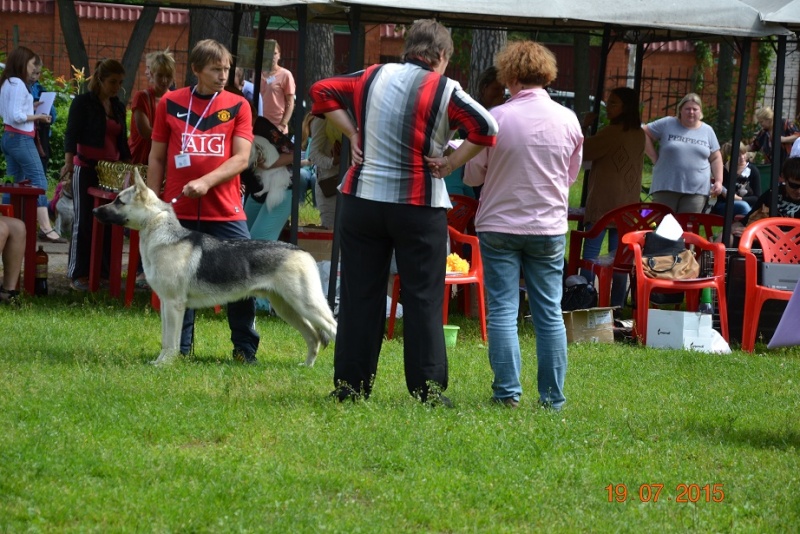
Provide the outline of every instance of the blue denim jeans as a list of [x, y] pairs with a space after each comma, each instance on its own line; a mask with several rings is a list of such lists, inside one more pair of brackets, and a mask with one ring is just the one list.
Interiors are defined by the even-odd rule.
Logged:
[[[14, 182], [21, 182], [26, 179], [30, 180], [32, 186], [46, 190], [48, 186], [42, 163], [37, 150], [33, 137], [20, 134], [15, 132], [5, 131], [2, 137], [2, 152], [4, 153], [7, 165], [6, 174], [14, 177]], [[48, 202], [46, 194], [38, 196], [37, 207], [47, 207]]]
[[519, 235], [491, 232], [478, 232], [483, 263], [488, 309], [487, 323], [490, 364], [494, 373], [493, 394], [496, 399], [512, 398], [518, 400], [523, 391], [520, 380], [521, 368], [521, 353], [519, 344], [517, 320], [519, 307], [519, 278], [521, 270], [525, 280], [532, 317], [536, 333], [536, 348], [538, 367], [537, 379], [540, 403], [559, 410], [565, 401], [563, 390], [567, 364], [567, 345], [566, 332], [561, 312], [564, 255], [566, 243], [565, 235], [549, 236]]
[[[609, 254], [613, 254], [616, 250], [619, 244], [619, 240], [618, 233], [616, 228], [605, 228], [596, 238], [584, 240], [583, 254], [582, 256], [585, 260], [599, 258], [603, 241], [606, 235], [608, 235], [608, 248]], [[612, 286], [610, 298], [611, 306], [615, 306], [620, 307], [624, 306], [627, 293], [628, 274], [615, 272], [612, 277]], [[581, 269], [580, 274], [591, 284], [595, 283], [595, 274], [589, 270]], [[587, 224], [584, 230], [588, 231], [593, 225]]]
[[[734, 200], [734, 216], [738, 215], [745, 216], [751, 212], [752, 208], [746, 201], [742, 200]], [[722, 200], [718, 200], [712, 209], [712, 213], [725, 216], [726, 206], [726, 201]]]
[[[278, 240], [282, 230], [290, 216], [292, 205], [292, 191], [288, 190], [283, 202], [272, 209], [272, 211], [268, 210], [265, 204], [257, 202], [248, 196], [245, 201], [244, 208], [247, 219], [247, 226], [252, 239], [267, 240]], [[272, 309], [267, 298], [256, 298], [256, 309], [268, 311]]]

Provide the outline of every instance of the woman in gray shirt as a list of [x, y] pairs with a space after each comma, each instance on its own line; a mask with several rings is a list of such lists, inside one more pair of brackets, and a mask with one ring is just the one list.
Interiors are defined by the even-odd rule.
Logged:
[[[723, 165], [719, 143], [713, 129], [702, 121], [702, 104], [698, 95], [690, 92], [677, 105], [677, 117], [666, 117], [647, 124], [644, 128], [646, 135], [645, 152], [654, 163], [652, 183], [650, 190], [654, 201], [669, 206], [677, 213], [701, 213], [709, 194], [709, 179], [713, 178], [710, 193], [714, 197], [722, 191]], [[655, 150], [654, 141], [659, 141], [659, 150]]]

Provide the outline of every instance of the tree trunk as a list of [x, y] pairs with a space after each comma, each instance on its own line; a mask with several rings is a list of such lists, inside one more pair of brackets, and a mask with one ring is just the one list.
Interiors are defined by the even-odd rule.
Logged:
[[[196, 8], [189, 9], [190, 15], [189, 40], [188, 46], [191, 51], [200, 40], [207, 39], [213, 39], [221, 43], [230, 51], [231, 45], [231, 29], [233, 25], [233, 12], [214, 9]], [[186, 74], [185, 85], [188, 86], [196, 83], [196, 78], [189, 67]]]
[[83, 69], [86, 78], [91, 75], [91, 70], [89, 65], [88, 56], [81, 32], [79, 21], [73, 0], [57, 0], [59, 11], [59, 18], [62, 31], [64, 37], [70, 64], [79, 70]]
[[[731, 123], [732, 107], [733, 74], [734, 70], [734, 49], [732, 44], [723, 40], [720, 44], [720, 50], [718, 58], [717, 81], [717, 119], [715, 129], [722, 144], [732, 137], [732, 127]], [[733, 150], [734, 155], [739, 151]]]
[[308, 23], [308, 32], [306, 66], [306, 81], [308, 88], [317, 81], [334, 75], [334, 37], [333, 26], [329, 24]]
[[142, 62], [142, 56], [147, 42], [154, 26], [159, 10], [157, 6], [149, 5], [145, 5], [133, 29], [129, 42], [122, 59], [122, 64], [126, 73], [123, 84], [123, 96], [121, 99], [126, 106], [130, 97], [136, 77], [137, 70]]
[[507, 44], [507, 32], [504, 30], [483, 30], [477, 29], [472, 31], [472, 39], [468, 93], [477, 99], [477, 87], [479, 79], [484, 70], [494, 64], [494, 56]]

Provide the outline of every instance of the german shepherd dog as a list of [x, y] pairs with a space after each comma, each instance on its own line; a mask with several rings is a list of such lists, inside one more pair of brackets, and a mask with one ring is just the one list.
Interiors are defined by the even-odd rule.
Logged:
[[182, 227], [169, 203], [163, 202], [144, 182], [138, 172], [134, 171], [134, 185], [120, 192], [114, 202], [95, 208], [93, 214], [103, 223], [121, 225], [139, 231], [141, 258], [148, 283], [161, 300], [162, 349], [154, 364], [159, 365], [170, 363], [178, 356], [181, 327], [185, 310], [234, 302], [250, 296], [268, 298], [277, 314], [301, 333], [307, 344], [306, 366], [313, 366], [320, 348], [335, 338], [337, 325], [325, 298], [315, 260], [310, 254], [291, 244], [273, 241], [249, 240], [223, 240]]

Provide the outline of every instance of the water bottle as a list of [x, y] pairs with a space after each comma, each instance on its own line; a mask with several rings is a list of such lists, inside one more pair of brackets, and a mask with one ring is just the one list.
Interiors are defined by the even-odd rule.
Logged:
[[715, 195], [710, 195], [708, 198], [707, 203], [704, 210], [703, 209], [703, 213], [711, 213], [713, 210], [717, 201], [717, 196]]
[[48, 275], [48, 263], [49, 259], [48, 254], [44, 251], [42, 246], [40, 245], [35, 255], [35, 263], [36, 267], [35, 272], [34, 295], [37, 296], [46, 296], [48, 293], [48, 285], [47, 281]]
[[700, 302], [698, 308], [698, 312], [702, 314], [713, 314], [714, 310], [711, 293], [711, 288], [707, 287], [706, 288], [702, 288], [700, 296]]

